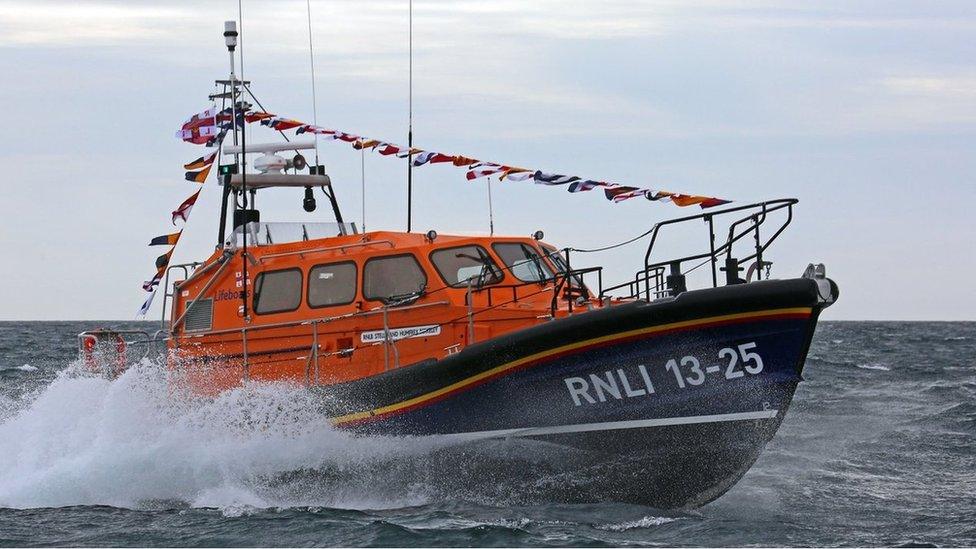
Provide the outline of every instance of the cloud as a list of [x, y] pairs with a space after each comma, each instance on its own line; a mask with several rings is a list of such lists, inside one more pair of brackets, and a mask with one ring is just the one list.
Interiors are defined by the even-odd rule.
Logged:
[[976, 75], [936, 76], [919, 76], [905, 76], [889, 77], [882, 80], [881, 85], [890, 92], [898, 95], [924, 97], [932, 100], [953, 99], [976, 100]]
[[[732, 197], [801, 196], [805, 205], [793, 243], [782, 252], [813, 255], [863, 273], [864, 283], [853, 283], [832, 315], [877, 290], [877, 278], [843, 253], [867, 265], [888, 264], [888, 230], [906, 240], [898, 245], [935, 255], [940, 238], [962, 247], [972, 239], [965, 206], [974, 169], [968, 139], [976, 130], [976, 79], [969, 62], [975, 18], [968, 3], [858, 2], [606, 2], [475, 0], [441, 2], [414, 0], [414, 131], [418, 146], [566, 173]], [[154, 255], [144, 239], [171, 229], [167, 213], [189, 193], [181, 165], [198, 152], [171, 137], [180, 120], [202, 107], [212, 81], [227, 72], [221, 22], [238, 14], [235, 0], [5, 0], [0, 11], [0, 72], [16, 76], [0, 89], [9, 131], [0, 138], [3, 164], [19, 167], [7, 178], [18, 185], [1, 204], [12, 228], [0, 237], [24, 261], [70, 264], [84, 260], [76, 242], [98, 242], [91, 273], [69, 283], [71, 295], [91, 293], [93, 305], [82, 308], [73, 301], [38, 308], [28, 299], [47, 287], [63, 289], [66, 282], [19, 275], [8, 291], [25, 299], [2, 313], [11, 316], [129, 316], [142, 300], [139, 286]], [[407, 1], [312, 1], [319, 123], [396, 142], [405, 138], [407, 94]], [[644, 203], [609, 204], [597, 194], [578, 196], [539, 186], [522, 186], [496, 184], [495, 212], [499, 230], [522, 235], [541, 227], [567, 245], [597, 245], [683, 211]], [[247, 77], [270, 110], [310, 121], [312, 117], [305, 0], [244, 0]], [[484, 183], [469, 184], [445, 166], [415, 172], [416, 218], [425, 227], [483, 228]], [[403, 215], [402, 163], [366, 155], [370, 228], [398, 228]], [[216, 188], [208, 186], [178, 253], [195, 258], [214, 249]], [[361, 157], [338, 145], [321, 148], [346, 205], [358, 200]], [[927, 205], [944, 235], [888, 228], [884, 221]], [[269, 194], [260, 201], [269, 218], [292, 219], [301, 196]], [[907, 305], [891, 302], [885, 310], [855, 304], [847, 316], [884, 316]], [[607, 230], [585, 230], [567, 212], [587, 212]], [[967, 259], [938, 287], [958, 287], [973, 262]], [[916, 199], [921, 184], [953, 199], [938, 203]], [[77, 215], [40, 222], [70, 204], [85, 204]], [[885, 278], [891, 290], [911, 284], [909, 278]], [[971, 317], [972, 303], [963, 303], [954, 314]], [[934, 317], [942, 313], [930, 307], [912, 315]], [[622, 258], [614, 278], [633, 267]], [[863, 245], [850, 244], [850, 234], [862, 234]], [[952, 219], [965, 230], [945, 230]], [[134, 293], [119, 297], [117, 287]]]
[[192, 10], [169, 6], [131, 5], [104, 3], [57, 3], [8, 1], [0, 12], [0, 46], [77, 46], [83, 44], [88, 46], [155, 42], [172, 34], [172, 22], [193, 20]]
[[[530, 3], [514, 0], [470, 0], [447, 3], [438, 1], [414, 1], [415, 32], [436, 28], [427, 38], [427, 47], [450, 46], [471, 33], [486, 37], [531, 37], [561, 40], [615, 40], [638, 37], [673, 35], [701, 28], [721, 29], [736, 28], [798, 29], [823, 28], [904, 29], [925, 27], [943, 29], [976, 29], [974, 18], [961, 16], [966, 13], [965, 4], [954, 10], [921, 7], [916, 3], [889, 2], [882, 11], [869, 4], [851, 4], [847, 2], [824, 2], [806, 6], [784, 1], [759, 1], [735, 4], [719, 1], [667, 1], [567, 2], [563, 0], [537, 0]], [[195, 37], [202, 39], [197, 31], [211, 26], [211, 22], [237, 17], [236, 2], [199, 2], [187, 0], [119, 1], [8, 0], [0, 14], [0, 46], [62, 46], [84, 42], [92, 46]], [[312, 8], [318, 32], [326, 37], [322, 46], [337, 53], [387, 53], [400, 47], [406, 31], [407, 2], [398, 1], [342, 2], [314, 2]], [[305, 2], [300, 0], [249, 0], [244, 3], [245, 15], [262, 14], [246, 20], [256, 33], [273, 32], [277, 38], [274, 48], [296, 50], [305, 46]], [[367, 29], [386, 28], [393, 22], [400, 23], [400, 32], [371, 32]]]

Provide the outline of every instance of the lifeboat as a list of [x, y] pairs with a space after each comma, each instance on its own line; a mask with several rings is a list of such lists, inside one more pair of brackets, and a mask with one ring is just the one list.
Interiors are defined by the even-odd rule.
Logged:
[[[513, 439], [539, 441], [574, 453], [553, 465], [568, 483], [546, 492], [546, 497], [570, 502], [621, 501], [670, 508], [696, 507], [717, 498], [745, 473], [775, 433], [792, 400], [820, 312], [834, 302], [839, 291], [820, 266], [811, 265], [803, 276], [782, 280], [747, 280], [729, 252], [745, 236], [755, 236], [777, 212], [787, 217], [771, 238], [751, 242], [754, 277], [768, 266], [762, 255], [791, 217], [796, 200], [788, 199], [735, 207], [658, 224], [651, 231], [648, 258], [659, 233], [670, 225], [732, 216], [734, 229], [726, 243], [706, 254], [646, 263], [627, 284], [602, 288], [602, 267], [571, 268], [572, 251], [546, 242], [542, 235], [495, 237], [378, 231], [357, 234], [353, 225], [243, 222], [227, 241], [185, 279], [173, 285], [168, 341], [172, 363], [198, 392], [214, 394], [247, 382], [286, 382], [303, 385], [321, 397], [322, 408], [337, 428], [368, 435], [431, 437], [464, 444]], [[724, 284], [688, 290], [682, 268], [690, 262], [709, 264], [715, 281], [724, 268]], [[492, 475], [518, 480], [524, 469], [494, 465]], [[241, 245], [245, 232], [251, 236], [246, 252]], [[241, 177], [227, 181], [232, 194]], [[259, 218], [255, 210], [237, 219]]]
[[[385, 231], [362, 232], [342, 218], [331, 179], [322, 166], [305, 166], [304, 158], [284, 159], [274, 153], [309, 146], [294, 142], [224, 147], [219, 179], [223, 196], [216, 250], [202, 262], [167, 267], [162, 333], [170, 366], [193, 391], [210, 396], [246, 383], [288, 383], [308, 388], [334, 427], [362, 436], [428, 437], [463, 449], [488, 444], [531, 444], [532, 458], [546, 462], [544, 483], [519, 455], [490, 465], [491, 482], [546, 487], [537, 498], [569, 502], [617, 501], [666, 508], [696, 508], [722, 495], [748, 470], [783, 421], [798, 385], [819, 315], [837, 299], [838, 289], [821, 265], [809, 265], [800, 277], [772, 279], [771, 246], [793, 220], [796, 198], [728, 206], [658, 223], [645, 233], [646, 251], [634, 274], [621, 284], [605, 285], [602, 266], [586, 266], [594, 255], [546, 240], [542, 232], [526, 236], [491, 236]], [[263, 222], [253, 200], [266, 192], [303, 193], [303, 209], [313, 211], [318, 188], [327, 196], [335, 221], [309, 222]], [[661, 258], [658, 245], [678, 225], [707, 226], [706, 252]], [[474, 471], [477, 452], [461, 451], [456, 457], [460, 469]], [[232, 75], [221, 82], [234, 99], [239, 91]], [[703, 287], [690, 287], [691, 275], [703, 275]], [[82, 333], [89, 352], [98, 339]], [[264, 154], [252, 163], [248, 174], [245, 158]]]

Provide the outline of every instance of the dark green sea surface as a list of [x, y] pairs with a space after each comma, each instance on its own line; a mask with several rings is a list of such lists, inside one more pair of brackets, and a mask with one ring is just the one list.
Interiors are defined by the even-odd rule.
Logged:
[[[624, 504], [521, 506], [470, 497], [457, 498], [433, 489], [423, 463], [431, 446], [403, 439], [355, 439], [330, 429], [301, 391], [287, 387], [249, 386], [205, 401], [173, 398], [163, 369], [149, 363], [112, 382], [71, 375], [76, 352], [75, 334], [98, 323], [54, 322], [0, 323], [0, 545], [121, 546], [617, 546], [776, 546], [975, 545], [976, 541], [976, 323], [824, 322], [818, 329], [800, 386], [782, 427], [755, 465], [730, 493], [694, 512], [670, 512]], [[492, 479], [469, 479], [472, 486]]]

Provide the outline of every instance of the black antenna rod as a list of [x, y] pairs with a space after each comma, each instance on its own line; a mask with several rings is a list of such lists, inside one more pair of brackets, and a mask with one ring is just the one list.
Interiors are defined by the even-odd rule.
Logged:
[[[225, 241], [226, 233], [227, 214], [231, 185], [227, 182], [222, 182], [222, 196], [220, 218], [219, 223], [217, 243], [216, 247], [219, 249], [223, 247]], [[223, 112], [226, 108], [227, 85], [223, 85], [222, 91], [220, 94], [221, 103], [219, 112]], [[219, 151], [220, 155], [218, 157], [222, 156], [222, 151]], [[219, 83], [215, 83], [215, 93], [217, 84]], [[218, 159], [218, 166], [221, 164]], [[220, 175], [218, 177], [222, 178], [224, 176]]]
[[411, 232], [412, 224], [412, 141], [412, 0], [409, 0], [409, 30], [408, 34], [409, 52], [408, 103], [408, 153], [407, 158], [408, 162], [407, 181], [407, 232]]

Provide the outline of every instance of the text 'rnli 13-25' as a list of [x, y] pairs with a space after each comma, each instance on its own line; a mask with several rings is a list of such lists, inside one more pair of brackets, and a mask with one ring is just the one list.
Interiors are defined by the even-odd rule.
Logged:
[[[639, 363], [636, 367], [622, 368], [589, 374], [588, 379], [583, 377], [568, 377], [563, 380], [575, 405], [580, 407], [583, 403], [594, 404], [607, 401], [609, 397], [617, 400], [648, 396], [656, 392], [646, 365]], [[738, 345], [736, 349], [730, 347], [722, 348], [718, 353], [718, 359], [728, 360], [724, 367], [724, 375], [717, 379], [734, 380], [750, 374], [759, 374], [763, 369], [763, 360], [756, 350], [756, 342], [749, 342]], [[678, 390], [703, 384], [707, 378], [723, 372], [723, 365], [715, 364], [703, 367], [699, 359], [691, 355], [686, 355], [679, 359], [670, 358], [665, 365], [665, 369], [673, 373]]]

